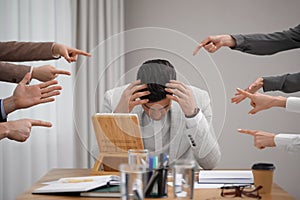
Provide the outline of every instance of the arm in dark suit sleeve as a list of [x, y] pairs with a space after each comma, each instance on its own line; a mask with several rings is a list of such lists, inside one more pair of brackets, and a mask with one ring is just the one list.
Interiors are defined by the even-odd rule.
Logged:
[[277, 76], [263, 77], [263, 88], [264, 92], [270, 91], [274, 91], [278, 90], [287, 93], [291, 93], [300, 91], [300, 72], [298, 73], [290, 74], [286, 74], [279, 76]]
[[55, 59], [52, 54], [52, 47], [54, 43], [50, 42], [39, 42], [41, 43], [35, 42], [37, 43], [31, 42], [18, 42], [12, 41], [14, 42], [0, 42], [0, 61], [29, 61], [42, 60], [46, 60]]
[[247, 53], [258, 55], [270, 55], [278, 52], [287, 50], [291, 49], [300, 48], [300, 23], [299, 25], [286, 31], [278, 32], [267, 34], [262, 34], [232, 35], [232, 36], [236, 41], [236, 46], [232, 48], [232, 49], [241, 51]]
[[6, 122], [7, 120], [7, 118], [4, 118], [2, 114], [2, 112], [6, 112], [2, 109], [5, 109], [1, 106], [3, 106], [3, 101], [4, 100], [0, 99], [0, 122]]
[[19, 83], [24, 77], [29, 71], [30, 73], [31, 68], [30, 66], [22, 65], [17, 65], [9, 63], [1, 62], [0, 63], [0, 81], [2, 81], [14, 83]]

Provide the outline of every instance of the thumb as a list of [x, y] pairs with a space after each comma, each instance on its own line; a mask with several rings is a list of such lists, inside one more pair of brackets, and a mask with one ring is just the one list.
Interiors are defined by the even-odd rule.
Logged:
[[20, 83], [20, 84], [25, 85], [30, 82], [31, 77], [31, 73], [27, 73], [24, 77]]
[[257, 108], [253, 108], [255, 109], [250, 110], [248, 114], [252, 114], [250, 115], [255, 114], [259, 111]]
[[257, 86], [253, 83], [248, 87], [248, 91], [249, 89], [250, 91], [256, 87]]

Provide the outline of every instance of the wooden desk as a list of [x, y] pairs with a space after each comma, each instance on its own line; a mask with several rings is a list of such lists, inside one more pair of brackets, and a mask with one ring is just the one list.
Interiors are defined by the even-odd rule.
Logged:
[[[46, 195], [35, 195], [31, 194], [33, 190], [42, 186], [44, 186], [40, 183], [46, 182], [53, 181], [63, 177], [87, 176], [90, 175], [91, 171], [90, 169], [53, 169], [44, 176], [28, 190], [16, 198], [19, 200], [34, 200], [39, 199], [43, 200], [64, 199], [80, 199], [92, 200], [97, 198], [76, 197], [72, 196], [68, 196]], [[225, 199], [229, 199], [220, 197], [221, 189], [195, 189], [194, 198], [196, 200], [210, 200]], [[276, 184], [273, 185], [272, 193], [267, 195], [261, 195], [263, 200], [290, 200], [294, 199], [285, 191]], [[173, 199], [172, 187], [168, 187], [168, 198], [163, 198], [164, 200], [169, 199]], [[229, 198], [233, 200], [238, 199], [242, 199], [240, 198]], [[242, 198], [243, 200], [248, 199], [252, 199], [250, 198]], [[104, 199], [103, 197], [98, 199]], [[110, 198], [112, 200], [116, 198]], [[158, 200], [157, 199], [152, 200]]]

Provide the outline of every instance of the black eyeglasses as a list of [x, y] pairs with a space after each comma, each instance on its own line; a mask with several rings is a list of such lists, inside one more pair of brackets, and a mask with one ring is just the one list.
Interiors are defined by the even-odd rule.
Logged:
[[221, 196], [224, 197], [248, 197], [252, 198], [261, 199], [261, 196], [259, 195], [259, 191], [262, 187], [263, 186], [259, 186], [253, 189], [252, 186], [253, 185], [243, 185], [241, 186], [225, 186], [221, 187], [222, 191], [221, 192]]

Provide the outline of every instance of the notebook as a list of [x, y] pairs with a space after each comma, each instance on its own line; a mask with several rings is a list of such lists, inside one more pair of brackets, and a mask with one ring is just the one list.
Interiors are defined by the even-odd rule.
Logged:
[[46, 185], [36, 189], [31, 193], [36, 194], [48, 194], [71, 193], [75, 194], [76, 193], [85, 192], [98, 188], [109, 185], [119, 185], [120, 183], [120, 179], [118, 176], [112, 175], [107, 175], [103, 176], [92, 176], [78, 177], [74, 177], [62, 178], [56, 181], [55, 181], [44, 183]]
[[121, 197], [120, 186], [121, 185], [108, 185], [86, 192], [82, 192], [81, 191], [80, 196], [85, 197]]

